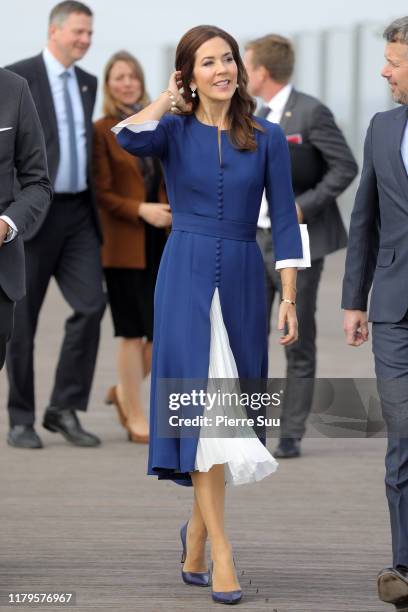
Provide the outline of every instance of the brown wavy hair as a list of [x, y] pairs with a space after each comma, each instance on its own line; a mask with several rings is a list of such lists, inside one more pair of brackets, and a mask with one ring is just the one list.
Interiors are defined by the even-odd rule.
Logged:
[[126, 51], [122, 50], [112, 55], [105, 66], [103, 81], [103, 114], [109, 117], [120, 118], [123, 112], [120, 108], [110, 92], [108, 84], [110, 73], [114, 65], [119, 61], [124, 61], [131, 67], [135, 76], [141, 82], [141, 96], [137, 103], [143, 108], [148, 105], [150, 101], [145, 88], [145, 79], [143, 70], [141, 64], [133, 55]]
[[181, 71], [185, 100], [192, 103], [192, 110], [190, 114], [195, 112], [199, 104], [198, 96], [192, 99], [190, 85], [193, 78], [193, 74], [195, 62], [195, 55], [200, 46], [212, 38], [221, 37], [230, 47], [237, 66], [237, 81], [238, 87], [232, 98], [228, 113], [228, 117], [230, 125], [229, 136], [231, 142], [237, 149], [255, 151], [257, 147], [254, 129], [264, 131], [262, 127], [254, 121], [253, 116], [256, 104], [247, 91], [248, 76], [239, 52], [238, 42], [230, 34], [215, 26], [201, 25], [193, 28], [186, 32], [179, 42], [176, 50], [175, 69]]

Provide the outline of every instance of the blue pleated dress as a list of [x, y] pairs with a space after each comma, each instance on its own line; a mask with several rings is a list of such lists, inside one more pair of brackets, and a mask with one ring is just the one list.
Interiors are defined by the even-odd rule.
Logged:
[[[285, 137], [280, 127], [260, 118], [255, 119], [264, 131], [256, 130], [257, 148], [255, 152], [236, 150], [230, 142], [227, 131], [222, 131], [219, 144], [217, 128], [203, 124], [194, 116], [165, 115], [159, 122], [151, 121], [126, 128], [119, 124], [115, 129], [120, 146], [136, 156], [158, 156], [163, 163], [167, 192], [173, 215], [172, 230], [164, 251], [158, 275], [155, 296], [153, 357], [151, 385], [150, 434], [148, 474], [173, 480], [180, 484], [191, 485], [190, 472], [197, 470], [197, 448], [199, 436], [163, 437], [158, 434], [157, 425], [160, 416], [157, 394], [158, 385], [162, 379], [208, 379], [210, 366], [210, 353], [217, 330], [211, 325], [215, 315], [225, 333], [224, 340], [239, 378], [266, 378], [268, 370], [266, 303], [264, 265], [261, 253], [256, 241], [256, 228], [262, 196], [265, 188], [269, 205], [277, 267], [302, 265], [303, 257], [302, 240], [297, 218], [292, 188], [289, 155]], [[268, 474], [274, 470], [277, 463], [271, 458]], [[221, 368], [221, 376], [225, 376], [229, 369]], [[258, 453], [248, 447], [248, 455]], [[256, 475], [246, 481], [260, 479]]]

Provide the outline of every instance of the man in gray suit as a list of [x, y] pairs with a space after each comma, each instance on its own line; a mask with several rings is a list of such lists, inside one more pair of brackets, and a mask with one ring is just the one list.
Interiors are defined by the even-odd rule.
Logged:
[[[298, 342], [285, 349], [287, 361], [287, 382], [281, 416], [281, 437], [279, 445], [274, 454], [281, 459], [300, 456], [300, 441], [305, 431], [305, 425], [312, 403], [316, 365], [316, 328], [315, 315], [318, 289], [326, 255], [346, 246], [347, 237], [335, 199], [347, 188], [357, 174], [357, 164], [329, 109], [317, 99], [296, 90], [290, 82], [294, 67], [294, 50], [290, 41], [282, 36], [271, 34], [251, 42], [247, 45], [244, 59], [249, 78], [249, 88], [251, 93], [262, 98], [265, 104], [258, 113], [272, 122], [279, 123], [286, 135], [290, 152], [292, 168], [292, 182], [295, 195], [299, 222], [307, 224], [310, 240], [312, 266], [301, 272], [297, 280], [297, 314], [300, 332]], [[275, 268], [270, 220], [266, 201], [264, 198], [258, 223], [257, 239], [265, 261], [269, 321], [275, 295], [281, 293], [279, 272]]]
[[[22, 298], [25, 292], [25, 279], [24, 250], [22, 236], [39, 217], [48, 205], [51, 197], [51, 187], [48, 177], [44, 140], [38, 116], [27, 84], [25, 80], [0, 68], [0, 254], [0, 371], [4, 365], [6, 344], [12, 334], [14, 302]], [[19, 185], [18, 194], [15, 188], [15, 175]]]
[[[408, 111], [408, 16], [393, 22], [384, 32], [386, 43], [386, 62], [381, 75], [388, 81], [393, 99], [402, 106], [374, 115], [368, 129], [365, 143], [363, 171], [352, 214], [343, 288], [342, 306], [345, 310], [344, 328], [348, 344], [356, 347], [369, 340], [368, 320], [372, 321], [373, 345], [378, 390], [388, 431], [388, 442], [385, 483], [391, 522], [393, 561], [392, 567], [383, 569], [378, 576], [379, 597], [384, 601], [395, 604], [397, 610], [408, 612], [408, 364]], [[369, 315], [367, 320], [367, 302], [371, 285], [372, 291]]]

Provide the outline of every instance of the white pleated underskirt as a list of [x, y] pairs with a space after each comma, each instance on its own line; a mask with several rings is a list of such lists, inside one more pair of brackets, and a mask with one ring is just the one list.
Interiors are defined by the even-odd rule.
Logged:
[[[244, 484], [261, 480], [277, 470], [278, 463], [258, 438], [251, 426], [240, 427], [236, 437], [224, 438], [204, 436], [199, 437], [197, 448], [195, 468], [201, 472], [207, 472], [214, 464], [225, 464], [225, 482], [235, 485]], [[216, 288], [213, 296], [210, 313], [211, 331], [209, 370], [209, 388], [211, 384], [211, 379], [232, 379], [235, 389], [238, 376], [236, 363], [229, 342], [228, 334], [223, 320], [218, 288]], [[246, 416], [246, 412], [239, 405], [233, 408], [235, 416], [239, 417]], [[217, 415], [222, 411], [227, 414], [223, 407], [217, 407]], [[231, 416], [231, 408], [228, 408], [228, 416]]]

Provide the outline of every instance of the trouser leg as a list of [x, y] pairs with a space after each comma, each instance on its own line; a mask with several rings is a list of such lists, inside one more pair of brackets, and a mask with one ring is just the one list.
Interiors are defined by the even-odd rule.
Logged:
[[257, 233], [257, 241], [263, 257], [265, 269], [266, 305], [267, 321], [267, 331], [269, 337], [271, 325], [271, 319], [273, 303], [275, 295], [278, 290], [278, 285], [276, 284], [277, 276], [275, 269], [275, 261], [273, 251], [272, 238], [271, 231], [258, 228]]
[[388, 444], [385, 462], [386, 471], [385, 480], [386, 493], [389, 509], [392, 538], [393, 566], [401, 565], [408, 566], [408, 319], [395, 324], [373, 323], [373, 350], [374, 354], [378, 389], [381, 401], [383, 416], [387, 426], [388, 436]]
[[64, 409], [86, 410], [88, 403], [95, 367], [100, 333], [100, 322], [104, 312], [106, 301], [102, 286], [102, 270], [100, 258], [100, 246], [88, 206], [81, 211], [71, 232], [67, 235], [55, 274], [57, 282], [67, 302], [74, 311], [65, 323], [65, 332], [58, 363], [50, 403], [54, 407]]
[[54, 263], [57, 256], [57, 243], [41, 231], [39, 235], [25, 245], [26, 277], [26, 296], [16, 304], [14, 332], [7, 350], [7, 371], [9, 383], [9, 391], [8, 404], [10, 425], [33, 425], [35, 420], [34, 360], [34, 341], [40, 311], [53, 270]]
[[313, 397], [315, 372], [316, 368], [316, 322], [315, 318], [318, 289], [324, 262], [323, 258], [313, 261], [311, 268], [298, 272], [296, 306], [299, 329], [299, 338], [297, 342], [285, 348], [287, 363], [287, 382], [282, 406], [281, 423], [281, 438], [302, 438], [306, 428], [306, 421], [311, 409]]
[[0, 370], [3, 368], [6, 354], [6, 346], [12, 334], [13, 328], [13, 323], [14, 303], [5, 293], [0, 286]]

